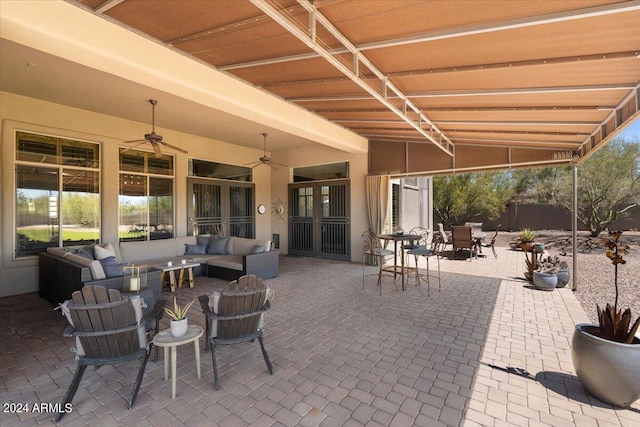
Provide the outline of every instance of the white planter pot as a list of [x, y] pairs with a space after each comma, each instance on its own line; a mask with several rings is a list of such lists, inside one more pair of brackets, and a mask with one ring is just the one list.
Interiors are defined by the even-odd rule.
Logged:
[[176, 337], [180, 337], [186, 334], [188, 325], [187, 320], [186, 318], [181, 320], [175, 321], [177, 320], [171, 320], [170, 325], [170, 329], [172, 336]]
[[600, 338], [590, 333], [599, 331], [599, 326], [588, 324], [578, 324], [574, 331], [571, 348], [572, 352], [572, 358], [575, 371], [584, 388], [589, 394], [602, 401], [618, 407], [627, 407], [640, 397], [640, 340], [636, 338], [633, 344], [624, 344]]

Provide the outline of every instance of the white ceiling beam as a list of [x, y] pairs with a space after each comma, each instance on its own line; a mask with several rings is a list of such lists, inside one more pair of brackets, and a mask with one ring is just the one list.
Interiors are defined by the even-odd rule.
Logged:
[[112, 8], [116, 6], [125, 1], [126, 0], [108, 0], [101, 5], [94, 9], [95, 14], [102, 14]]
[[[467, 91], [463, 90], [453, 91], [437, 91], [413, 93], [406, 95], [412, 98], [433, 98], [454, 97], [477, 96], [519, 95], [528, 94], [563, 93], [603, 91], [620, 90], [630, 90], [635, 88], [637, 84], [611, 84], [609, 85], [562, 86], [560, 87], [541, 87], [487, 90], [477, 90]], [[287, 98], [286, 101], [297, 102], [347, 101], [372, 99], [365, 95], [350, 95], [348, 96], [309, 97], [291, 98]], [[392, 95], [387, 98], [394, 98]]]
[[[314, 15], [314, 22], [321, 25], [328, 31], [354, 55], [354, 64], [348, 64], [341, 61], [326, 48], [316, 39], [311, 38], [308, 33], [290, 19], [284, 16], [282, 12], [271, 6], [267, 0], [250, 0], [253, 4], [332, 65], [349, 78], [372, 97], [377, 100], [407, 123], [425, 138], [433, 143], [449, 155], [453, 156], [450, 140], [439, 130], [432, 123], [419, 109], [412, 104], [402, 92], [388, 81], [384, 75], [365, 57], [355, 47], [347, 38], [334, 27], [332, 23], [311, 4], [304, 0], [298, 0], [298, 3], [310, 13]], [[384, 94], [380, 93], [383, 87], [393, 92], [394, 96], [403, 100], [421, 119], [419, 123], [409, 118], [405, 113], [390, 102]], [[382, 85], [377, 89], [361, 78], [354, 65], [360, 62], [376, 75]], [[422, 128], [422, 122], [427, 123], [431, 129], [428, 131]], [[431, 133], [434, 129], [438, 133], [435, 138]]]
[[[489, 121], [446, 120], [434, 120], [433, 122], [439, 125], [491, 125], [514, 126], [526, 126], [530, 125], [535, 126], [569, 126], [600, 125], [601, 122], [597, 121]], [[365, 119], [354, 119], [345, 118], [341, 119], [332, 119], [331, 122], [338, 123], [350, 123], [395, 124], [399, 124], [404, 122], [400, 120], [387, 120]]]

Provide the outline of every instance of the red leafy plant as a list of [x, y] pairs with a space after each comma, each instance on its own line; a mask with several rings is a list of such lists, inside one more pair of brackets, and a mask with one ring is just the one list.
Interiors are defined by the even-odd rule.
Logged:
[[631, 310], [628, 308], [623, 311], [618, 309], [619, 290], [618, 285], [618, 266], [626, 263], [622, 256], [629, 253], [629, 246], [620, 242], [622, 231], [610, 231], [608, 237], [605, 241], [605, 245], [607, 249], [606, 256], [613, 261], [614, 269], [615, 299], [614, 305], [607, 304], [604, 310], [597, 305], [597, 309], [600, 329], [600, 336], [605, 339], [622, 343], [631, 344], [640, 325], [640, 318], [639, 316], [630, 328], [632, 317]]

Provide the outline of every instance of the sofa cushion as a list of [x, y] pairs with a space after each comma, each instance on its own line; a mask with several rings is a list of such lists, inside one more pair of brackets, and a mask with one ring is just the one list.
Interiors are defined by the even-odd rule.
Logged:
[[[200, 243], [197, 243], [196, 236], [181, 236], [179, 237], [172, 238], [175, 240], [176, 250], [176, 255], [182, 255], [184, 252], [185, 246], [186, 244], [195, 245]], [[208, 244], [208, 240], [205, 244], [206, 245]]]
[[226, 255], [228, 252], [227, 246], [228, 248], [229, 237], [216, 237], [212, 236], [209, 240], [209, 246], [208, 244], [207, 254], [214, 255]]
[[264, 252], [270, 251], [270, 246], [271, 242], [269, 240], [251, 239], [236, 237], [229, 237], [228, 254], [239, 255], [247, 255], [252, 254], [253, 249], [255, 245], [260, 245], [264, 247]]
[[203, 255], [207, 253], [208, 245], [197, 245], [185, 244], [185, 250], [184, 255]]
[[[173, 258], [178, 255], [178, 251], [176, 247], [176, 240], [172, 238], [170, 239], [161, 239], [149, 241], [138, 241], [120, 242], [120, 251], [122, 258], [122, 262], [127, 263], [135, 261], [166, 258]], [[183, 246], [180, 249], [182, 255]]]
[[243, 271], [243, 259], [241, 255], [227, 255], [225, 256], [217, 257], [212, 259], [207, 262], [208, 265], [230, 269], [234, 270]]
[[69, 252], [67, 248], [59, 247], [48, 247], [46, 251], [49, 255], [55, 256], [59, 258], [65, 257]]

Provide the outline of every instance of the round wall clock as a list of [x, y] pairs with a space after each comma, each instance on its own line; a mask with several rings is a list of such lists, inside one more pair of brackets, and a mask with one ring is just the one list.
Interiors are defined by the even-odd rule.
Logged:
[[266, 209], [265, 205], [261, 204], [260, 204], [257, 209], [259, 214], [263, 215], [266, 211]]

